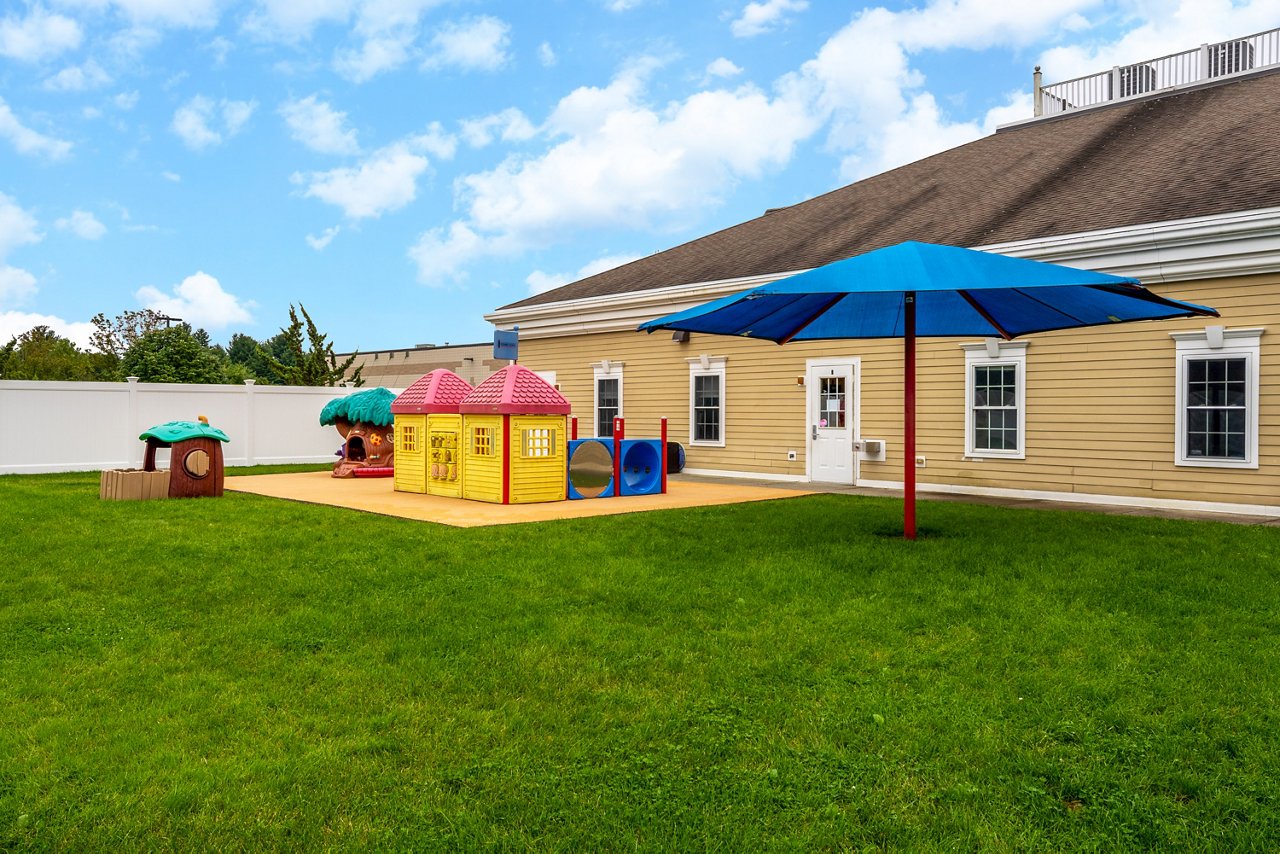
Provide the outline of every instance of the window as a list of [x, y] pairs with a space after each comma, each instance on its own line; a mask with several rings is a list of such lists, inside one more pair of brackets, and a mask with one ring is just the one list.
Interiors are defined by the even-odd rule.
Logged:
[[981, 344], [964, 344], [966, 377], [965, 456], [973, 458], [996, 458], [1025, 459], [1025, 371], [1027, 342], [1007, 342], [996, 339], [989, 339]]
[[522, 430], [522, 446], [524, 458], [544, 458], [553, 456], [555, 445], [555, 430], [550, 428], [535, 428]]
[[472, 431], [472, 454], [475, 456], [493, 456], [493, 428], [489, 427], [474, 427]]
[[690, 368], [690, 443], [694, 445], [725, 446], [725, 357], [704, 356], [688, 360]]
[[406, 425], [401, 427], [399, 432], [400, 446], [399, 450], [403, 453], [414, 453], [418, 450], [417, 427], [412, 425]]
[[594, 435], [598, 437], [611, 437], [613, 433], [613, 418], [622, 416], [622, 371], [623, 363], [606, 359], [593, 365], [595, 405], [594, 410]]
[[1260, 329], [1227, 330], [1218, 325], [1195, 332], [1172, 333], [1176, 348], [1176, 438], [1175, 465], [1194, 466], [1258, 468], [1258, 418]]

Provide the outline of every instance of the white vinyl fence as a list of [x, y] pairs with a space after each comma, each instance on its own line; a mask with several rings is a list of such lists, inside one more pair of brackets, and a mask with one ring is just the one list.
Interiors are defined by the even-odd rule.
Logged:
[[[132, 381], [117, 383], [0, 381], [0, 474], [82, 471], [141, 467], [145, 445], [137, 436], [151, 427], [173, 420], [195, 421], [200, 414], [231, 438], [223, 450], [227, 466], [334, 461], [342, 439], [333, 426], [320, 426], [318, 413], [329, 400], [352, 392], [344, 388], [256, 386], [250, 380], [243, 385], [152, 384]], [[168, 467], [167, 451], [158, 460], [159, 467]]]

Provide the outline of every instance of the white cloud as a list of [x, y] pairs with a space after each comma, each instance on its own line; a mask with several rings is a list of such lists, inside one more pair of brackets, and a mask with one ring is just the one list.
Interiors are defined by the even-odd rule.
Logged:
[[144, 307], [172, 316], [180, 317], [194, 327], [217, 329], [236, 323], [246, 323], [252, 321], [251, 310], [256, 305], [251, 301], [243, 301], [224, 290], [216, 278], [199, 270], [175, 286], [171, 294], [166, 294], [153, 286], [143, 286], [134, 295]]
[[644, 0], [607, 0], [605, 5], [608, 10], [616, 13], [623, 12], [636, 8], [643, 4]]
[[307, 38], [318, 24], [329, 22], [342, 23], [348, 21], [355, 3], [351, 0], [259, 0], [256, 9], [247, 16], [242, 28], [251, 35], [259, 38], [289, 42]]
[[539, 270], [532, 272], [526, 279], [531, 295], [539, 294], [572, 282], [577, 281], [637, 260], [641, 255], [613, 255], [601, 257], [587, 263], [574, 274], [549, 274]]
[[0, 137], [6, 138], [20, 154], [46, 157], [51, 160], [60, 160], [69, 155], [72, 146], [70, 142], [46, 136], [23, 125], [12, 112], [3, 98], [0, 98]]
[[111, 77], [100, 65], [93, 60], [89, 60], [82, 65], [76, 66], [70, 66], [45, 80], [43, 86], [46, 90], [55, 91], [82, 91], [101, 87], [111, 83]]
[[746, 5], [739, 16], [731, 22], [730, 29], [734, 37], [745, 38], [754, 37], [768, 32], [786, 23], [786, 14], [796, 12], [802, 12], [808, 8], [808, 0], [763, 0], [763, 2], [751, 2]]
[[[56, 316], [10, 311], [2, 311], [0, 315], [0, 345], [6, 344], [13, 338], [23, 334], [38, 326], [47, 326], [57, 334], [69, 339], [82, 349], [88, 349], [90, 345], [90, 338], [95, 329], [94, 324], [87, 322], [70, 322]], [[5, 269], [0, 267], [0, 295], [3, 295]]]
[[171, 130], [183, 140], [187, 147], [195, 151], [219, 144], [226, 138], [236, 135], [256, 110], [257, 101], [234, 101], [224, 99], [216, 103], [205, 96], [196, 96], [176, 110], [171, 125]]
[[322, 251], [328, 246], [341, 230], [340, 226], [333, 226], [323, 230], [319, 236], [314, 236], [308, 233], [305, 237], [307, 244], [313, 249], [317, 251]]
[[0, 20], [0, 56], [23, 62], [37, 62], [79, 47], [84, 35], [76, 21], [59, 14], [51, 14], [39, 5], [29, 8], [25, 18], [18, 18], [11, 14]]
[[22, 208], [10, 197], [0, 191], [0, 305], [19, 303], [34, 293], [37, 285], [35, 277], [27, 271], [5, 264], [8, 254], [18, 247], [39, 242], [43, 237], [39, 230], [36, 218]]
[[535, 135], [536, 129], [524, 114], [518, 109], [513, 107], [479, 119], [465, 120], [460, 122], [460, 134], [470, 147], [480, 148], [489, 145], [496, 137], [507, 142], [528, 140]]
[[138, 90], [120, 93], [112, 97], [111, 101], [116, 108], [125, 111], [130, 111], [137, 105], [140, 96]]
[[359, 48], [339, 51], [334, 57], [334, 69], [343, 77], [354, 82], [363, 83], [383, 72], [398, 68], [408, 60], [416, 32], [401, 32], [393, 34], [373, 36], [366, 39]]
[[180, 174], [169, 171], [164, 171], [160, 174], [164, 179], [173, 183], [180, 183], [182, 179]]
[[491, 171], [460, 177], [456, 183], [457, 205], [465, 210], [465, 219], [424, 233], [410, 252], [419, 267], [419, 278], [429, 284], [465, 275], [465, 266], [484, 254], [516, 253], [536, 244], [555, 241], [579, 228], [675, 227], [711, 205], [739, 179], [756, 177], [789, 161], [797, 143], [815, 132], [818, 126], [803, 104], [782, 91], [773, 97], [750, 85], [734, 91], [701, 92], [658, 109], [644, 102], [644, 82], [654, 63], [646, 60], [624, 69], [606, 88], [581, 87], [561, 100], [542, 129], [555, 142], [541, 157], [510, 157]]
[[556, 54], [549, 42], [544, 41], [538, 46], [537, 55], [540, 63], [545, 67], [551, 67], [557, 64], [558, 59]]
[[411, 149], [408, 143], [401, 141], [376, 151], [357, 167], [335, 169], [308, 175], [294, 174], [293, 181], [308, 184], [302, 195], [341, 207], [349, 219], [378, 218], [384, 213], [403, 208], [416, 198], [416, 180], [430, 166], [427, 158]]
[[[111, 4], [118, 11], [139, 27], [203, 28], [213, 26], [218, 20], [221, 0], [111, 0]], [[106, 5], [95, 3], [91, 5]]]
[[739, 75], [743, 72], [743, 69], [725, 57], [720, 57], [708, 64], [706, 71], [707, 75], [712, 77], [727, 78]]
[[106, 226], [101, 223], [92, 212], [81, 210], [75, 210], [70, 216], [56, 220], [54, 224], [56, 228], [62, 231], [68, 231], [83, 239], [90, 240], [97, 240], [104, 236], [107, 230]]
[[215, 67], [221, 67], [225, 65], [227, 57], [234, 48], [234, 44], [225, 37], [219, 36], [211, 40], [206, 48], [212, 53]]
[[279, 111], [289, 128], [292, 137], [314, 151], [327, 154], [347, 155], [358, 153], [360, 149], [356, 131], [345, 126], [347, 114], [337, 110], [313, 94], [305, 98], [287, 101], [279, 107]]
[[405, 141], [413, 150], [425, 152], [443, 160], [451, 159], [456, 152], [457, 144], [457, 138], [445, 132], [440, 122], [432, 122], [424, 133], [408, 136]]
[[495, 71], [510, 59], [507, 51], [510, 41], [508, 24], [492, 16], [482, 16], [457, 22], [447, 22], [438, 29], [430, 44], [431, 52], [423, 64], [424, 68], [451, 67], [466, 70]]

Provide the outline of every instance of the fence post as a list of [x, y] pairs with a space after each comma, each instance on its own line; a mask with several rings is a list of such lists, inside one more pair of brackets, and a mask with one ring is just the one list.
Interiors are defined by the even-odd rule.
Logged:
[[250, 466], [256, 464], [255, 455], [255, 444], [254, 439], [256, 423], [255, 401], [256, 379], [244, 379], [246, 399], [245, 438], [244, 447], [245, 465]]
[[[129, 400], [128, 410], [129, 414], [130, 436], [135, 437], [141, 434], [141, 428], [138, 422], [139, 414], [138, 396], [139, 392], [138, 384], [140, 378], [135, 375], [126, 377]], [[143, 462], [140, 449], [136, 441], [130, 445], [130, 450], [127, 457], [129, 468], [140, 468]]]
[[1199, 73], [1198, 80], [1206, 80], [1210, 78], [1211, 74], [1210, 62], [1209, 45], [1206, 42], [1199, 47]]
[[1033, 78], [1033, 116], [1038, 117], [1043, 115], [1043, 99], [1042, 76], [1041, 67], [1037, 65], [1034, 69]]

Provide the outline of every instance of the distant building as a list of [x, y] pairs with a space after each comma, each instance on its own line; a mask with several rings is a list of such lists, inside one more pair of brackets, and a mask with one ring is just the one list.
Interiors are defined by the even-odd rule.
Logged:
[[[508, 360], [493, 360], [493, 343], [481, 343], [437, 346], [427, 344], [389, 350], [379, 350], [359, 353], [350, 371], [361, 368], [366, 387], [379, 386], [395, 389], [405, 389], [424, 375], [437, 368], [444, 368], [453, 372], [470, 384], [474, 386], [510, 363]], [[339, 354], [339, 360], [344, 360], [352, 354]]]

